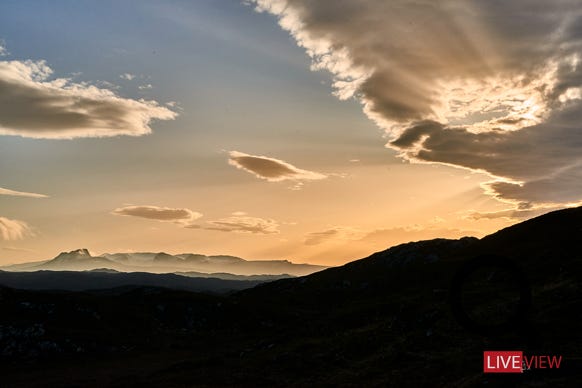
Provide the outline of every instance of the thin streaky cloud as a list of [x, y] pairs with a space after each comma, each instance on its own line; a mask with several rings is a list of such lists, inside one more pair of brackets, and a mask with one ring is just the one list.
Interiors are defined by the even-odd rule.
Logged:
[[317, 245], [333, 240], [345, 240], [343, 241], [357, 240], [363, 237], [367, 233], [363, 231], [356, 228], [340, 226], [336, 226], [322, 231], [308, 233], [305, 237], [304, 244], [307, 245]]
[[424, 240], [441, 237], [456, 238], [478, 235], [478, 232], [444, 227], [440, 225], [443, 222], [437, 219], [425, 225], [413, 225], [402, 227], [386, 228], [382, 228], [371, 230], [363, 230], [358, 228], [342, 226], [333, 227], [320, 231], [309, 233], [305, 235], [304, 244], [310, 246], [320, 245], [326, 243], [337, 242], [369, 243], [387, 246], [402, 242]]
[[4, 246], [6, 247], [2, 247], [2, 251], [3, 250], [11, 252], [16, 252], [31, 253], [35, 253], [37, 252], [31, 249], [16, 247], [8, 246]]
[[[482, 212], [472, 211], [465, 215], [464, 219], [475, 220], [486, 220], [502, 218], [510, 220], [522, 220], [531, 218], [542, 215], [549, 212], [566, 208], [568, 206], [539, 206], [537, 207], [533, 207], [511, 208], [497, 211], [487, 212]], [[580, 206], [580, 204], [572, 205], [573, 206]]]
[[36, 198], [48, 198], [48, 196], [43, 194], [27, 192], [24, 192], [12, 190], [0, 187], [0, 195], [13, 196], [25, 197]]
[[241, 215], [242, 216], [232, 216], [207, 222], [207, 225], [201, 226], [202, 229], [226, 232], [231, 232], [253, 234], [279, 234], [279, 225], [275, 220]]

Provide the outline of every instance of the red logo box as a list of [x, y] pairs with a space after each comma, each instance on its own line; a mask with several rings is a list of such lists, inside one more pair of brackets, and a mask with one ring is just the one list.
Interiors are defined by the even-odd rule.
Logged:
[[483, 356], [484, 373], [522, 373], [523, 369], [523, 351], [484, 351]]

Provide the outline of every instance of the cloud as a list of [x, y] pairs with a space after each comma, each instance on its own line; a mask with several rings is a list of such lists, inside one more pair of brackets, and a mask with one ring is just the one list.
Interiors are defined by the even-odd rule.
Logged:
[[0, 57], [5, 56], [9, 54], [6, 48], [5, 47], [4, 41], [0, 39]]
[[21, 192], [3, 188], [0, 187], [0, 195], [14, 196], [18, 196], [36, 198], [48, 198], [48, 196], [43, 194], [34, 193], [26, 192]]
[[582, 201], [582, 133], [580, 126], [582, 119], [582, 14], [577, 0], [546, 0], [478, 2], [415, 0], [380, 0], [319, 2], [304, 0], [253, 0], [256, 9], [276, 15], [282, 28], [288, 31], [313, 60], [313, 70], [325, 69], [333, 74], [335, 94], [341, 99], [356, 98], [362, 103], [364, 112], [386, 132], [392, 141], [387, 145], [400, 151], [400, 156], [413, 162], [441, 163], [487, 173], [494, 179], [485, 186], [486, 192], [502, 200], [541, 207]]
[[4, 217], [0, 217], [0, 237], [4, 240], [19, 240], [24, 238], [33, 234], [30, 228], [26, 222], [17, 220], [9, 219]]
[[531, 218], [553, 211], [563, 209], [565, 206], [542, 206], [534, 208], [530, 205], [528, 208], [527, 204], [521, 204], [521, 206], [517, 206], [517, 208], [513, 208], [490, 212], [471, 212], [464, 218], [472, 220], [493, 219], [503, 218], [513, 220], [521, 220]]
[[382, 246], [391, 246], [402, 243], [413, 241], [427, 240], [437, 238], [451, 238], [456, 239], [468, 236], [478, 236], [483, 234], [476, 231], [464, 230], [455, 228], [423, 227], [414, 226], [412, 227], [402, 227], [379, 229], [372, 231], [363, 236], [359, 241]]
[[207, 225], [199, 225], [187, 226], [193, 228], [227, 232], [231, 232], [257, 234], [279, 234], [278, 226], [279, 226], [277, 222], [271, 219], [266, 219], [242, 215], [234, 215], [229, 217], [207, 222]]
[[119, 207], [111, 213], [115, 215], [138, 217], [163, 222], [170, 222], [189, 229], [197, 229], [227, 232], [231, 232], [255, 234], [275, 234], [279, 233], [277, 222], [271, 219], [266, 219], [249, 216], [244, 212], [238, 211], [227, 217], [202, 223], [194, 223], [204, 215], [186, 208], [173, 208], [153, 206], [132, 206]]
[[190, 224], [197, 219], [202, 217], [202, 214], [185, 208], [173, 208], [153, 206], [126, 206], [115, 209], [112, 214], [124, 216], [129, 216], [150, 219], [165, 222], [171, 222], [183, 225], [185, 226]]
[[247, 172], [251, 173], [257, 177], [272, 182], [277, 182], [287, 180], [316, 180], [325, 179], [327, 176], [323, 174], [306, 170], [300, 169], [284, 161], [277, 159], [264, 156], [260, 156], [252, 155], [232, 150], [229, 154], [229, 164]]
[[496, 178], [484, 185], [487, 192], [502, 200], [520, 203], [541, 205], [579, 202], [582, 198], [582, 134], [578, 129], [577, 109], [571, 107], [552, 114], [551, 123], [545, 123], [506, 133], [501, 131], [474, 133], [463, 127], [446, 127], [439, 123], [429, 121], [418, 123], [408, 129], [397, 139], [390, 144], [401, 150], [404, 156], [417, 161], [442, 163], [486, 172]]
[[133, 74], [129, 73], [123, 73], [125, 74], [121, 74], [119, 77], [122, 79], [130, 81], [136, 78], [137, 77]]
[[308, 233], [304, 241], [305, 245], [318, 245], [330, 242], [339, 242], [356, 244], [359, 243], [384, 247], [411, 241], [426, 240], [436, 238], [456, 238], [479, 235], [479, 232], [437, 226], [443, 221], [440, 219], [435, 219], [425, 226], [418, 225], [390, 228], [381, 228], [368, 231], [350, 227], [334, 227], [323, 231]]
[[56, 139], [67, 139], [87, 137], [107, 137], [123, 135], [140, 136], [152, 132], [149, 125], [152, 120], [171, 120], [177, 117], [176, 113], [154, 101], [129, 99], [118, 96], [113, 91], [85, 83], [76, 83], [68, 79], [59, 78], [50, 80], [52, 69], [43, 61], [0, 61], [0, 135], [14, 135], [33, 138]]
[[34, 253], [36, 252], [36, 251], [29, 249], [16, 247], [6, 246], [7, 247], [2, 247], [2, 249], [7, 251], [14, 252]]
[[336, 229], [329, 229], [324, 231], [318, 232], [312, 232], [307, 234], [305, 240], [305, 245], [317, 245], [322, 243], [337, 236], [340, 232]]
[[317, 245], [333, 240], [355, 240], [361, 238], [365, 233], [359, 230], [353, 228], [343, 227], [338, 226], [323, 231], [317, 232], [312, 232], [307, 234], [305, 238], [304, 245]]
[[151, 89], [154, 87], [150, 84], [146, 84], [138, 86], [139, 91], [140, 90], [144, 90]]

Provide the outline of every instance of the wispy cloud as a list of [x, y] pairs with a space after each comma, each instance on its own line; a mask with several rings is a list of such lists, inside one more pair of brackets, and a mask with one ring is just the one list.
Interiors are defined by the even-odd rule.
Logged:
[[456, 228], [434, 227], [409, 226], [407, 227], [397, 227], [393, 228], [377, 229], [368, 233], [359, 240], [360, 241], [388, 247], [397, 244], [413, 241], [428, 240], [436, 238], [458, 238], [470, 236], [481, 236], [482, 232], [470, 230], [465, 230]]
[[183, 225], [189, 225], [194, 221], [202, 217], [202, 214], [186, 208], [173, 208], [154, 206], [135, 206], [125, 206], [113, 210], [112, 214], [116, 215], [137, 217], [164, 222], [171, 222]]
[[565, 206], [539, 206], [535, 207], [522, 204], [516, 208], [512, 208], [490, 212], [479, 212], [473, 211], [468, 213], [464, 218], [471, 220], [495, 219], [502, 218], [513, 220], [522, 220], [534, 217], [553, 211], [565, 208]]
[[30, 227], [27, 223], [23, 221], [0, 217], [0, 237], [4, 240], [19, 240], [24, 238], [33, 234]]
[[540, 207], [582, 201], [582, 133], [579, 129], [582, 116], [582, 40], [579, 2], [571, 0], [547, 1], [543, 0], [488, 2], [429, 1], [392, 0], [317, 2], [306, 0], [253, 0], [256, 9], [276, 15], [282, 28], [288, 31], [312, 59], [314, 69], [325, 69], [333, 74], [335, 94], [342, 99], [354, 97], [360, 100], [367, 116], [384, 129], [392, 140], [387, 146], [400, 150], [400, 156], [414, 162], [446, 164], [488, 173], [494, 180], [484, 187], [487, 193], [520, 206], [531, 205]]
[[229, 217], [223, 218], [217, 220], [209, 221], [206, 226], [202, 226], [203, 229], [227, 232], [232, 232], [256, 234], [275, 234], [279, 233], [278, 226], [279, 226], [277, 222], [271, 219], [265, 219], [257, 217], [253, 217], [244, 215], [234, 215]]
[[5, 44], [3, 40], [1, 38], [0, 41], [0, 57], [5, 56], [9, 54], [6, 48], [5, 49]]
[[362, 231], [355, 228], [337, 226], [321, 231], [308, 233], [305, 237], [304, 245], [318, 245], [329, 241], [336, 240], [342, 240], [346, 241], [355, 240], [362, 238], [366, 233]]
[[121, 79], [128, 80], [130, 81], [136, 78], [136, 75], [129, 73], [124, 73], [119, 76]]
[[24, 192], [17, 191], [3, 188], [0, 187], [0, 195], [15, 196], [27, 197], [36, 198], [48, 198], [48, 196], [43, 194]]
[[478, 232], [445, 227], [440, 225], [440, 222], [433, 221], [425, 225], [414, 225], [390, 228], [382, 228], [371, 230], [365, 230], [353, 227], [339, 226], [334, 227], [321, 231], [308, 233], [305, 237], [304, 245], [318, 245], [328, 243], [339, 243], [370, 244], [381, 247], [388, 247], [393, 245], [411, 241], [423, 240], [446, 237], [447, 238], [458, 238], [466, 236], [473, 236], [482, 234]]
[[112, 91], [86, 83], [75, 83], [69, 79], [57, 78], [51, 80], [52, 69], [43, 61], [32, 61], [0, 61], [0, 135], [14, 135], [33, 138], [56, 139], [68, 139], [86, 137], [108, 137], [121, 135], [140, 136], [151, 132], [150, 124], [152, 120], [171, 120], [177, 117], [176, 113], [154, 101], [138, 100], [120, 97]]
[[187, 228], [226, 232], [231, 232], [247, 234], [279, 234], [279, 224], [275, 220], [249, 216], [246, 212], [238, 211], [232, 213], [231, 216], [209, 221], [202, 224], [191, 224], [186, 226]]
[[35, 253], [36, 251], [30, 249], [17, 247], [7, 246], [1, 248], [3, 249], [3, 250], [11, 252], [18, 252], [31, 253]]
[[277, 182], [287, 180], [293, 180], [297, 181], [306, 180], [316, 180], [325, 179], [327, 175], [320, 173], [301, 169], [287, 162], [277, 159], [265, 156], [252, 155], [232, 150], [229, 154], [229, 164], [254, 175], [259, 178], [272, 182]]

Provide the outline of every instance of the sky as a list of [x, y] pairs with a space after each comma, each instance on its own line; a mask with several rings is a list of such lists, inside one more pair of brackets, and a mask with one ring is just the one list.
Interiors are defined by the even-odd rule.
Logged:
[[0, 264], [46, 259], [77, 248], [88, 248], [92, 253], [146, 251], [178, 253], [228, 254], [255, 260], [279, 259], [336, 266], [400, 243], [440, 237], [481, 236], [550, 210], [579, 205], [582, 200], [582, 72], [579, 65], [582, 43], [582, 10], [577, 0], [480, 1], [376, 0], [349, 1], [267, 0], [237, 1], [39, 1], [1, 1], [0, 6]]

